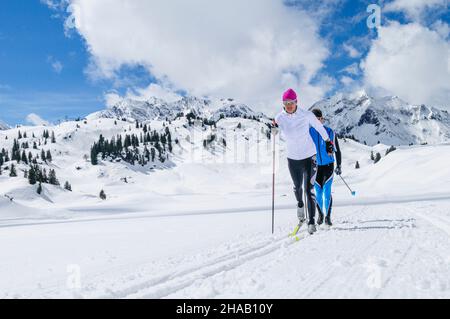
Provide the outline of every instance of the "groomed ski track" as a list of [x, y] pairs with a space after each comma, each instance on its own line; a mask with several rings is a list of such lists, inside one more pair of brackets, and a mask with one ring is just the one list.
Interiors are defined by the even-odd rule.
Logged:
[[[0, 267], [4, 274], [28, 251], [39, 250], [41, 258], [33, 268], [25, 263], [17, 268], [18, 273], [2, 280], [2, 292], [10, 291], [0, 297], [9, 298], [21, 297], [104, 298], [383, 298], [450, 298], [450, 199], [441, 196], [436, 204], [436, 198], [399, 199], [386, 202], [378, 201], [358, 202], [353, 205], [338, 203], [334, 210], [334, 227], [330, 230], [320, 230], [313, 236], [306, 234], [304, 225], [299, 235], [301, 239], [297, 242], [287, 236], [295, 224], [295, 212], [285, 208], [277, 208], [275, 235], [270, 235], [270, 210], [249, 209], [170, 214], [166, 217], [155, 214], [132, 214], [77, 220], [19, 223], [15, 221], [2, 221], [0, 240], [7, 245], [5, 258]], [[75, 288], [68, 285], [67, 265], [79, 265], [81, 286]], [[59, 253], [63, 249], [73, 253], [65, 255]], [[19, 279], [21, 272], [32, 272]]]

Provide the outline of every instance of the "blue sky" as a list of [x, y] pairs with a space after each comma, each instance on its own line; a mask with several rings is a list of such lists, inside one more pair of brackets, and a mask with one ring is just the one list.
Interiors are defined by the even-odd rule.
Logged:
[[[37, 0], [27, 1], [2, 1], [2, 9], [0, 13], [0, 86], [0, 106], [3, 112], [1, 118], [9, 124], [21, 123], [29, 113], [36, 113], [43, 117], [53, 121], [68, 116], [77, 116], [99, 107], [102, 101], [101, 93], [104, 88], [100, 85], [91, 85], [83, 73], [88, 57], [80, 37], [66, 38], [61, 20], [50, 17], [54, 14], [44, 5]], [[63, 67], [58, 73], [51, 65], [59, 62]]]
[[[0, 15], [0, 107], [2, 111], [0, 119], [12, 125], [24, 123], [27, 114], [34, 113], [51, 122], [85, 115], [105, 107], [105, 93], [113, 91], [117, 94], [124, 95], [127, 90], [146, 87], [154, 82], [161, 83], [162, 79], [152, 74], [152, 67], [158, 75], [158, 65], [152, 66], [136, 63], [123, 63], [115, 69], [114, 77], [94, 78], [86, 72], [92, 57], [88, 48], [94, 48], [96, 43], [87, 43], [85, 33], [72, 31], [67, 35], [64, 28], [65, 10], [61, 11], [52, 9], [40, 0], [19, 1], [13, 0], [2, 0]], [[285, 5], [321, 12], [319, 28], [321, 40], [328, 46], [330, 53], [322, 62], [323, 67], [315, 71], [315, 75], [310, 82], [316, 84], [327, 78], [332, 80], [328, 89], [324, 92], [324, 96], [333, 94], [345, 88], [340, 80], [344, 75], [357, 82], [361, 81], [363, 73], [353, 74], [343, 71], [347, 67], [364, 60], [371, 47], [371, 43], [377, 36], [377, 30], [367, 28], [366, 20], [369, 15], [365, 10], [370, 1], [347, 1], [343, 0], [329, 1], [329, 5], [318, 5], [316, 1], [291, 1], [285, 1]], [[421, 23], [428, 27], [437, 18], [448, 24], [449, 20], [448, 11], [431, 11]], [[392, 12], [383, 15], [383, 20], [387, 18], [395, 20], [402, 24], [409, 22], [403, 12]], [[176, 90], [185, 90], [179, 85], [175, 85]], [[353, 56], [349, 53], [351, 49], [355, 50]]]

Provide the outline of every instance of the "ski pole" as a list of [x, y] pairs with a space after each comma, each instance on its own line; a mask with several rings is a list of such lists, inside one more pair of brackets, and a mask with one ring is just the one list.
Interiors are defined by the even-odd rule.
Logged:
[[272, 234], [274, 234], [274, 210], [275, 192], [275, 153], [275, 138], [276, 134], [273, 134], [273, 166], [272, 191]]
[[339, 176], [345, 184], [350, 191], [353, 197], [354, 196], [356, 195], [356, 192], [352, 190], [341, 175], [339, 175]]

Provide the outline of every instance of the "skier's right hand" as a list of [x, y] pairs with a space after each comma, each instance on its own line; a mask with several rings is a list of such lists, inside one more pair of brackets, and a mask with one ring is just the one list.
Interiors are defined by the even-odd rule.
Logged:
[[277, 124], [275, 120], [274, 119], [271, 125], [271, 132], [273, 135], [277, 135], [279, 132], [278, 124]]

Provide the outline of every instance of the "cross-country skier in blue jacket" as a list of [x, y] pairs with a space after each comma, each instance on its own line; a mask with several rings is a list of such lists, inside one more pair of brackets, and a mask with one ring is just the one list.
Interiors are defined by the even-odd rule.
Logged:
[[[318, 214], [319, 214], [317, 222], [320, 226], [322, 224], [325, 216], [325, 224], [328, 226], [332, 226], [331, 217], [332, 203], [333, 201], [331, 193], [331, 188], [333, 181], [334, 172], [338, 175], [342, 174], [341, 167], [341, 153], [338, 140], [334, 132], [331, 128], [324, 126], [327, 133], [335, 148], [337, 166], [335, 171], [334, 169], [335, 157], [327, 152], [326, 143], [318, 132], [312, 126], [310, 129], [310, 134], [316, 146], [317, 154], [317, 161], [318, 167], [315, 185], [315, 190]], [[322, 124], [325, 122], [321, 110], [315, 108], [312, 112]]]

